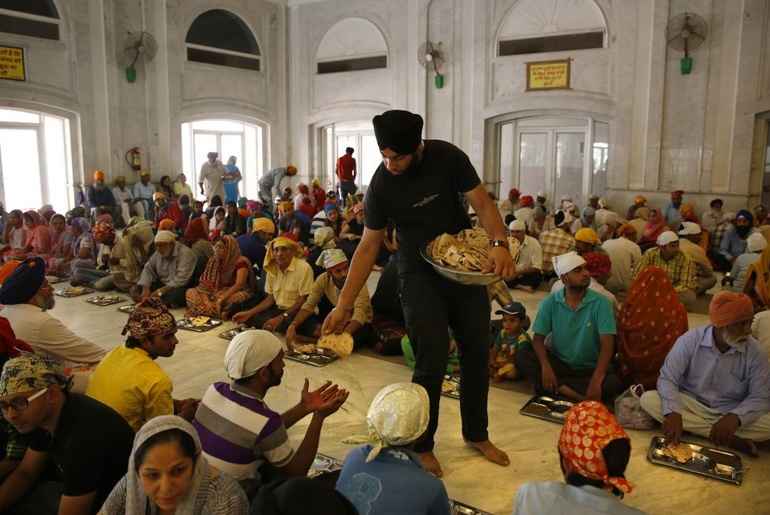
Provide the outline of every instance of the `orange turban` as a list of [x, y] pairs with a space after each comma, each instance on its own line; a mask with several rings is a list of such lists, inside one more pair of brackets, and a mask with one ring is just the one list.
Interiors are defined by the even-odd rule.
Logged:
[[163, 230], [172, 231], [176, 230], [176, 222], [173, 220], [168, 218], [164, 218], [166, 219], [161, 220], [158, 225], [158, 231]]
[[2, 284], [5, 280], [8, 277], [12, 274], [21, 263], [21, 261], [16, 260], [12, 260], [5, 263], [0, 269], [0, 284]]
[[94, 181], [104, 181], [105, 177], [105, 173], [101, 170], [96, 169], [98, 170], [95, 170], [93, 175]]
[[637, 232], [635, 228], [630, 224], [626, 223], [620, 227], [617, 231], [618, 237], [625, 237], [633, 241], [637, 241]]
[[736, 323], [752, 319], [754, 315], [753, 303], [750, 297], [742, 293], [737, 293], [726, 291], [721, 291], [714, 296], [709, 307], [709, 316], [713, 325], [718, 328], [727, 326]]

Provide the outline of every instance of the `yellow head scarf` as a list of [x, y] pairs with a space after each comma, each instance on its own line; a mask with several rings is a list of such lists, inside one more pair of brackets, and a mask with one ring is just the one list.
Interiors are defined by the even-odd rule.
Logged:
[[272, 240], [268, 245], [263, 267], [267, 271], [273, 273], [277, 273], [277, 263], [275, 262], [274, 249], [278, 247], [289, 247], [295, 251], [295, 256], [296, 258], [296, 253], [299, 249], [298, 243], [286, 237], [279, 237]]

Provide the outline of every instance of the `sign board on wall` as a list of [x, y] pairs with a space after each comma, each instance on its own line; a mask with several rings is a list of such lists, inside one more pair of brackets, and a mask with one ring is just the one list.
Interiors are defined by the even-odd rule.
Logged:
[[527, 67], [527, 74], [526, 91], [544, 90], [563, 89], [570, 89], [570, 59], [533, 62], [526, 63]]
[[24, 56], [24, 52], [23, 48], [6, 46], [0, 46], [0, 79], [22, 81], [26, 80]]

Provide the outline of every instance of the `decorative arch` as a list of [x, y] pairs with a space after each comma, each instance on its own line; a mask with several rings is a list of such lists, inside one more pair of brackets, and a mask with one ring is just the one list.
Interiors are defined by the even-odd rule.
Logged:
[[323, 36], [316, 49], [316, 60], [318, 68], [318, 73], [330, 73], [346, 71], [355, 71], [378, 68], [387, 68], [389, 51], [387, 42], [383, 33], [377, 25], [368, 19], [359, 17], [350, 17], [336, 22]]
[[242, 18], [232, 11], [221, 9], [210, 9], [196, 16], [190, 25], [185, 38], [188, 61], [247, 69], [257, 71], [261, 70], [261, 51], [254, 32]]

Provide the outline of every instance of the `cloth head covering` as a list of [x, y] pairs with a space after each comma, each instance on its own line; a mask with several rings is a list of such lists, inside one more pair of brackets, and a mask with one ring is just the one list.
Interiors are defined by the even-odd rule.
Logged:
[[33, 210], [28, 210], [23, 213], [23, 218], [29, 218], [32, 223], [32, 228], [45, 224], [45, 220], [42, 217], [37, 211]]
[[637, 241], [637, 231], [631, 224], [627, 223], [621, 226], [617, 231], [618, 237], [625, 237], [633, 241]]
[[274, 249], [277, 247], [288, 247], [292, 249], [296, 252], [299, 248], [298, 244], [293, 240], [283, 236], [279, 236], [269, 242], [267, 246], [266, 255], [264, 260], [263, 269], [269, 272], [277, 273], [277, 263], [275, 262]]
[[634, 204], [638, 205], [642, 205], [646, 203], [648, 201], [647, 200], [644, 196], [640, 195], [638, 195], [634, 197]]
[[252, 225], [252, 232], [263, 232], [267, 233], [271, 235], [275, 234], [276, 228], [274, 222], [268, 218], [262, 217], [258, 217], [253, 220]]
[[709, 307], [709, 317], [712, 325], [719, 328], [747, 320], [752, 319], [754, 315], [753, 303], [748, 295], [741, 293], [737, 293], [723, 290], [719, 292], [713, 297]]
[[558, 277], [561, 277], [577, 268], [586, 264], [585, 259], [573, 251], [559, 256], [554, 256], [552, 259], [553, 267]]
[[94, 171], [93, 176], [94, 181], [104, 181], [105, 179], [105, 173], [101, 170], [98, 169]]
[[230, 235], [224, 235], [215, 245], [215, 252], [209, 259], [199, 281], [199, 286], [202, 290], [214, 293], [233, 284], [235, 275], [235, 266], [238, 260], [241, 256], [240, 248], [235, 238]]
[[560, 226], [572, 224], [575, 220], [573, 216], [567, 211], [561, 210], [557, 210], [554, 216], [554, 223], [556, 227], [560, 227]]
[[563, 459], [569, 463], [574, 471], [587, 478], [603, 482], [607, 489], [616, 488], [624, 493], [632, 492], [632, 485], [623, 477], [609, 477], [606, 464], [602, 452], [609, 443], [617, 439], [626, 439], [630, 441], [629, 437], [614, 417], [604, 405], [595, 401], [584, 401], [574, 406], [567, 412], [559, 440], [559, 449]]
[[295, 165], [289, 164], [287, 167], [287, 172], [291, 175], [295, 174], [297, 173], [297, 169]]
[[188, 242], [193, 243], [199, 240], [204, 240], [208, 239], [208, 234], [206, 230], [204, 218], [198, 217], [189, 222], [185, 230], [184, 237]]
[[176, 222], [173, 220], [169, 218], [165, 218], [159, 222], [158, 226], [158, 230], [161, 231], [174, 231], [176, 227]]
[[697, 224], [699, 220], [695, 212], [695, 209], [693, 205], [688, 203], [689, 204], [683, 204], [680, 208], [680, 214], [683, 220], [687, 222], [693, 222]]
[[261, 202], [254, 200], [248, 200], [246, 204], [246, 208], [249, 210], [255, 210], [259, 208], [263, 207], [263, 204]]
[[526, 224], [521, 220], [516, 219], [518, 220], [513, 220], [509, 225], [509, 229], [511, 232], [516, 231], [525, 231], [526, 229]]
[[598, 205], [600, 209], [607, 209], [610, 207], [608, 201], [604, 198], [603, 197], [598, 199]]
[[310, 194], [309, 193], [309, 188], [306, 184], [302, 183], [300, 183], [297, 187], [298, 191], [303, 194], [306, 195]]
[[24, 353], [20, 356], [10, 359], [4, 364], [0, 380], [0, 397], [5, 397], [28, 391], [41, 390], [53, 385], [58, 385], [65, 388], [69, 386], [70, 381], [65, 373], [63, 365], [59, 362], [49, 357], [30, 353]]
[[95, 224], [92, 232], [94, 239], [97, 243], [105, 243], [115, 238], [115, 230], [112, 224], [108, 222], [99, 221]]
[[590, 206], [586, 206], [588, 207], [584, 207], [581, 213], [581, 221], [582, 221], [584, 225], [591, 225], [589, 224], [592, 223], [587, 220], [591, 217], [595, 217], [596, 212], [594, 208]]
[[190, 423], [178, 416], [172, 415], [164, 415], [153, 418], [144, 424], [136, 434], [126, 474], [126, 496], [125, 515], [145, 515], [149, 501], [145, 493], [135, 460], [138, 449], [148, 440], [155, 435], [171, 430], [179, 430], [190, 436], [194, 442], [196, 455], [193, 459], [194, 467], [189, 493], [178, 504], [175, 513], [182, 515], [192, 515], [201, 512], [202, 505], [206, 503], [206, 484], [217, 476], [218, 472], [213, 471], [201, 451], [202, 447], [196, 430]]
[[159, 243], [172, 243], [176, 241], [176, 236], [173, 232], [166, 230], [160, 230], [156, 235], [154, 240], [156, 244]]
[[749, 221], [750, 225], [753, 225], [754, 217], [754, 215], [749, 211], [745, 209], [743, 209], [738, 211], [736, 216], [735, 217], [736, 220], [742, 218], [743, 218]]
[[671, 243], [679, 241], [678, 235], [672, 231], [665, 231], [658, 236], [656, 240], [656, 244], [661, 247], [662, 247]]
[[228, 345], [224, 358], [224, 364], [228, 377], [234, 380], [250, 377], [257, 373], [260, 369], [270, 364], [285, 347], [281, 340], [270, 332], [263, 330], [247, 330], [236, 335]]
[[291, 213], [294, 209], [294, 205], [292, 201], [288, 200], [289, 201], [281, 201], [278, 205], [278, 214], [281, 215], [288, 213]]
[[324, 211], [327, 216], [330, 212], [338, 210], [337, 205], [333, 203], [326, 203], [323, 208]]
[[417, 150], [422, 138], [423, 120], [421, 116], [404, 110], [389, 110], [373, 118], [373, 123], [375, 135], [380, 150], [389, 148], [398, 155], [412, 154]]
[[142, 170], [140, 173], [140, 177], [148, 177], [151, 175], [149, 170]]
[[650, 210], [648, 207], [644, 206], [643, 207], [639, 207], [635, 212], [635, 217], [646, 221], [649, 219]]
[[418, 384], [405, 382], [388, 385], [378, 392], [370, 405], [367, 415], [367, 422], [369, 433], [369, 441], [372, 445], [372, 449], [366, 459], [367, 463], [373, 461], [384, 448], [405, 446], [417, 440], [426, 430], [430, 416], [430, 408], [428, 395], [424, 387]]
[[697, 223], [691, 222], [682, 222], [682, 228], [677, 233], [681, 236], [697, 235], [702, 233], [701, 228]]
[[155, 297], [150, 297], [136, 305], [135, 309], [130, 315], [126, 324], [123, 329], [121, 334], [127, 334], [139, 340], [169, 333], [176, 328], [176, 322], [174, 317], [160, 299]]
[[578, 230], [575, 235], [575, 240], [578, 241], [595, 245], [601, 244], [601, 241], [598, 235], [594, 230], [590, 228], [585, 227]]
[[520, 192], [517, 188], [513, 188], [509, 190], [509, 192], [508, 197], [511, 198], [511, 197], [515, 198], [519, 198], [520, 196]]
[[526, 195], [519, 198], [521, 207], [531, 207], [534, 205], [534, 201], [532, 196]]
[[328, 270], [342, 263], [348, 262], [347, 257], [343, 251], [339, 249], [334, 248], [325, 250], [321, 253], [316, 261], [316, 265], [322, 267], [326, 270]]
[[40, 257], [33, 257], [25, 260], [19, 264], [16, 268], [5, 280], [0, 288], [0, 304], [11, 305], [24, 304], [34, 297], [40, 289], [45, 279], [45, 261]]
[[334, 248], [335, 244], [334, 241], [335, 233], [333, 228], [326, 226], [317, 228], [313, 234], [313, 238], [315, 246], [325, 249], [330, 248]]
[[676, 190], [671, 192], [671, 198], [674, 199], [680, 199], [683, 197], [684, 191], [682, 190]]
[[609, 275], [611, 271], [611, 261], [608, 255], [603, 252], [590, 252], [583, 256], [586, 262], [586, 268], [591, 276], [594, 278], [605, 277]]
[[8, 261], [0, 267], [0, 285], [15, 271], [22, 262], [19, 260], [13, 259]]
[[760, 252], [764, 250], [767, 246], [767, 242], [763, 235], [758, 232], [753, 232], [747, 239], [747, 252]]

